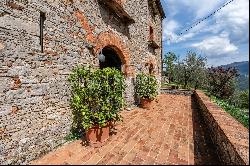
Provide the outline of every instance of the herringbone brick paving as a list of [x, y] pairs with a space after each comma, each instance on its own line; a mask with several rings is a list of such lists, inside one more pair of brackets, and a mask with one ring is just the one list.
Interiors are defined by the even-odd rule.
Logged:
[[158, 165], [161, 164], [180, 164], [184, 165], [191, 164], [215, 164], [219, 162], [214, 152], [211, 144], [206, 133], [203, 129], [203, 124], [199, 117], [198, 110], [190, 96], [182, 96], [162, 94], [155, 100], [150, 110], [146, 110], [138, 108], [134, 110], [121, 112], [124, 119], [115, 126], [116, 134], [111, 135], [108, 141], [100, 148], [95, 148], [83, 145], [81, 139], [65, 145], [37, 160], [31, 162], [31, 164], [92, 164], [111, 165], [120, 164], [124, 165], [135, 164], [147, 165], [154, 164]]

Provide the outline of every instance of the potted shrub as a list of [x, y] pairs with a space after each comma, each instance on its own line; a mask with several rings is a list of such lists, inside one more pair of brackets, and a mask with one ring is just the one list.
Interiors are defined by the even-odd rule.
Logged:
[[77, 67], [70, 76], [69, 79], [72, 88], [72, 92], [71, 107], [73, 110], [73, 128], [85, 130], [86, 138], [92, 146], [100, 146], [108, 139], [110, 131], [110, 127], [117, 121], [121, 120], [121, 115], [120, 117], [119, 112], [122, 108], [124, 104], [123, 93], [125, 89], [124, 77], [120, 71], [116, 69], [111, 68], [99, 69], [86, 68], [82, 67]]
[[140, 101], [140, 104], [142, 108], [150, 109], [150, 104], [154, 99], [157, 95], [157, 81], [155, 77], [151, 75], [143, 74], [138, 74], [136, 77], [136, 84], [135, 88], [136, 96], [139, 97]]

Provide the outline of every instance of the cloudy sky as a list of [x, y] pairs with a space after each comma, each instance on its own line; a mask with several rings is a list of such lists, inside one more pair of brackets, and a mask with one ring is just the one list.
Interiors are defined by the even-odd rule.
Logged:
[[[188, 50], [196, 51], [199, 54], [207, 57], [209, 67], [210, 66], [216, 66], [229, 63], [249, 60], [249, 0], [235, 0], [231, 3], [219, 11], [214, 15], [210, 17], [193, 28], [186, 32], [185, 30], [195, 23], [208, 16], [230, 0], [161, 0], [166, 16], [163, 22], [163, 52], [164, 54], [170, 51], [175, 53], [181, 58], [185, 57]], [[179, 34], [183, 32], [180, 36]]]

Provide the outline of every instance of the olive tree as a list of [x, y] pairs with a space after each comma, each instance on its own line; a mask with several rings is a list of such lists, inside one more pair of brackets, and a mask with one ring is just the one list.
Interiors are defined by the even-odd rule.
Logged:
[[181, 61], [179, 59], [174, 67], [174, 74], [176, 82], [183, 85], [185, 89], [188, 86], [194, 87], [195, 89], [199, 87], [203, 87], [206, 81], [206, 58], [197, 55], [195, 52], [189, 51], [187, 54], [186, 58]]
[[174, 69], [174, 63], [177, 59], [177, 55], [176, 57], [175, 53], [171, 52], [168, 52], [165, 56], [163, 61], [164, 61], [165, 66], [166, 64], [166, 73], [169, 80], [169, 82], [173, 82], [174, 80], [173, 81]]

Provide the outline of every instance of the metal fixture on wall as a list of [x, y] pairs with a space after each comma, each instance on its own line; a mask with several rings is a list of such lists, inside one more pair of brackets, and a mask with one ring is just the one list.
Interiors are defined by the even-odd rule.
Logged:
[[100, 62], [104, 62], [105, 61], [105, 57], [102, 52], [102, 48], [101, 50], [101, 52], [98, 57], [98, 58]]

